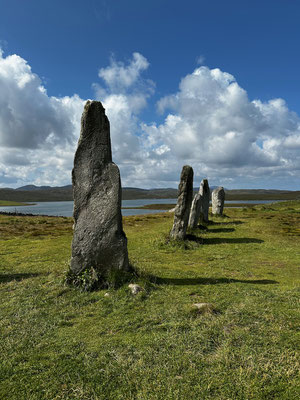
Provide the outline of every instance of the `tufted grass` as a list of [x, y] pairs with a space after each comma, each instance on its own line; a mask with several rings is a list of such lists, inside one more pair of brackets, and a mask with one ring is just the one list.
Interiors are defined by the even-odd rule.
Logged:
[[[213, 219], [213, 223], [188, 233], [190, 239], [182, 243], [170, 242], [167, 237], [172, 224], [172, 214], [167, 213], [124, 218], [124, 228], [127, 234], [130, 259], [141, 275], [135, 281], [145, 289], [136, 296], [132, 296], [126, 285], [116, 290], [93, 292], [81, 292], [63, 284], [69, 260], [72, 231], [72, 218], [0, 216], [0, 327], [1, 331], [0, 352], [0, 399], [66, 399], [158, 400], [171, 399], [282, 399], [291, 400], [299, 398], [299, 335], [300, 202], [295, 201], [241, 209], [225, 209], [226, 217]], [[213, 305], [215, 312], [198, 313], [193, 304], [207, 301]]]

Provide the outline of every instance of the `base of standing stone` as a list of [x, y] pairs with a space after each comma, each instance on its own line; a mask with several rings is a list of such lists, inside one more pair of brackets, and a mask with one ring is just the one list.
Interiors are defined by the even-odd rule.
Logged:
[[79, 273], [75, 273], [70, 268], [66, 276], [65, 282], [67, 285], [76, 287], [84, 291], [91, 291], [99, 289], [110, 288], [117, 288], [128, 282], [132, 279], [133, 274], [137, 275], [135, 269], [129, 265], [129, 269], [127, 271], [119, 270], [110, 270], [108, 274], [99, 275], [93, 267], [85, 269]]

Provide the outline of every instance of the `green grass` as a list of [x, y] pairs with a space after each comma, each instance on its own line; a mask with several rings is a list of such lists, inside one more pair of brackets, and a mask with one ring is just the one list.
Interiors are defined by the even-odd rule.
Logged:
[[15, 201], [0, 200], [0, 206], [21, 206], [34, 205], [31, 203], [17, 202]]
[[[161, 210], [169, 210], [173, 209], [176, 205], [176, 203], [171, 203], [173, 204], [147, 204], [142, 206], [136, 207], [122, 207], [122, 209], [142, 209]], [[251, 203], [253, 204], [245, 203], [228, 203], [230, 204], [226, 204], [226, 206], [227, 208], [232, 207], [247, 207], [251, 208], [255, 206], [259, 205], [259, 203]]]
[[168, 210], [173, 209], [176, 205], [176, 201], [175, 199], [173, 204], [147, 204], [142, 206], [134, 207], [122, 207], [122, 209], [144, 209], [161, 210]]
[[[72, 218], [22, 217], [0, 216], [0, 294], [1, 336], [0, 399], [46, 399], [113, 399], [161, 400], [170, 399], [281, 399], [299, 399], [299, 332], [300, 201], [241, 209], [224, 209], [227, 217], [214, 219], [205, 229], [195, 229], [184, 243], [169, 242], [167, 236], [172, 224], [172, 215], [168, 213], [124, 218], [124, 228], [127, 234], [130, 260], [140, 272], [140, 278], [133, 280], [145, 289], [135, 297], [131, 295], [126, 285], [117, 290], [109, 290], [109, 297], [103, 295], [108, 291], [82, 292], [63, 284], [69, 260], [72, 235]], [[213, 304], [215, 312], [197, 313], [192, 304], [206, 301]]]

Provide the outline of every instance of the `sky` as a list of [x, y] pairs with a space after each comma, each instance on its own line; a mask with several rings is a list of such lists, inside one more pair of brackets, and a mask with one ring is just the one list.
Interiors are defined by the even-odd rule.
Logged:
[[211, 186], [220, 185], [230, 189], [253, 188], [299, 190], [300, 166], [300, 56], [299, 48], [300, 30], [300, 2], [296, 0], [217, 0], [213, 1], [193, 0], [180, 1], [176, 0], [53, 0], [0, 0], [0, 187], [18, 187], [29, 184], [59, 186], [70, 184], [74, 156], [80, 132], [80, 120], [85, 101], [89, 99], [101, 100], [110, 121], [113, 159], [120, 169], [123, 186], [147, 188], [162, 187], [177, 187], [182, 166], [191, 165], [194, 170], [194, 187], [207, 177]]

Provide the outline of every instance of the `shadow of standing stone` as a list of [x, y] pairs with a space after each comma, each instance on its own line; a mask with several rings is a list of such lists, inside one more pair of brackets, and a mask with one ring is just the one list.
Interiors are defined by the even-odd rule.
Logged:
[[109, 120], [100, 101], [86, 101], [81, 121], [81, 131], [77, 149], [75, 155], [72, 176], [74, 203], [74, 234], [72, 244], [72, 255], [69, 275], [77, 285], [83, 284], [90, 289], [99, 284], [104, 284], [117, 275], [130, 270], [128, 259], [127, 240], [122, 227], [121, 202], [121, 185], [119, 169], [112, 161]]
[[185, 165], [182, 169], [178, 191], [178, 198], [174, 213], [174, 220], [172, 229], [170, 233], [170, 238], [176, 240], [184, 240], [186, 235], [186, 230], [187, 230], [190, 212], [193, 196], [193, 171], [192, 167]]

